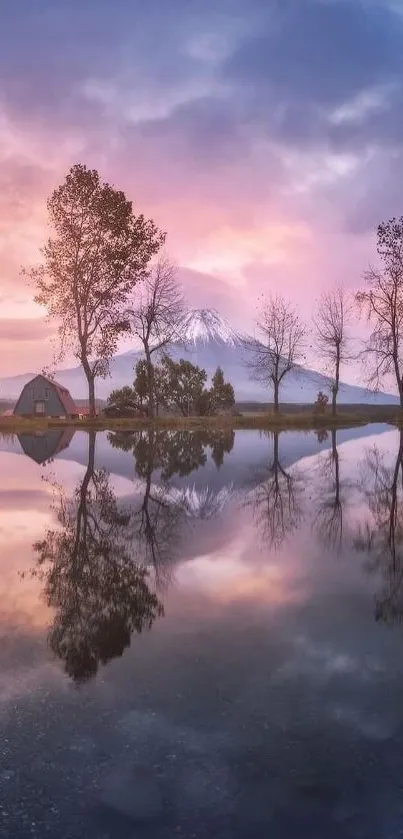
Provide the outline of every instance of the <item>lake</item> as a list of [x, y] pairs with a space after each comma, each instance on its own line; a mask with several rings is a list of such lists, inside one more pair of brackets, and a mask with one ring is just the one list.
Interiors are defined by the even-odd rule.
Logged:
[[381, 424], [332, 433], [174, 432], [89, 434], [59, 428], [39, 436], [0, 437], [0, 722], [0, 835], [6, 839], [116, 839], [216, 837], [220, 839], [326, 839], [356, 837], [394, 839], [403, 833], [403, 489], [403, 443], [398, 430]]

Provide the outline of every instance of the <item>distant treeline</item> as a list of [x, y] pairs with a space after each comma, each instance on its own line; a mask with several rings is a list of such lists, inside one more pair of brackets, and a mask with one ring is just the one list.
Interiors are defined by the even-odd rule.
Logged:
[[[386, 416], [394, 417], [398, 408], [398, 404], [379, 404], [347, 403], [338, 405], [338, 413], [348, 415], [356, 414], [369, 415], [376, 421], [376, 417], [379, 416], [380, 421], [384, 421]], [[236, 410], [243, 414], [249, 414], [269, 412], [273, 410], [273, 403], [251, 402], [236, 402], [235, 406]], [[279, 403], [279, 412], [288, 415], [306, 413], [312, 414], [312, 404], [308, 403]]]

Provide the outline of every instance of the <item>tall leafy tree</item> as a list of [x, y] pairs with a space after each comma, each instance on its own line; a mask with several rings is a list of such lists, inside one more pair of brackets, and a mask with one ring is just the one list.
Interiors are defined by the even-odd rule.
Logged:
[[134, 214], [131, 201], [127, 200], [125, 194], [102, 181], [97, 171], [88, 169], [85, 165], [77, 164], [71, 168], [63, 184], [53, 192], [47, 203], [50, 223], [54, 232], [42, 249], [43, 263], [27, 272], [36, 289], [35, 301], [47, 309], [48, 317], [58, 323], [59, 351], [57, 360], [61, 360], [68, 350], [73, 352], [82, 365], [87, 379], [91, 415], [95, 415], [95, 380], [108, 374], [110, 360], [116, 350], [120, 336], [130, 328], [127, 312], [128, 299], [139, 280], [147, 280], [149, 260], [155, 256], [165, 239], [165, 235], [157, 228], [152, 220]]
[[202, 396], [207, 378], [206, 371], [186, 360], [180, 358], [179, 362], [175, 362], [167, 356], [165, 356], [162, 365], [164, 373], [164, 392], [165, 404], [169, 410], [178, 411], [184, 416], [189, 416], [197, 411], [198, 404]]
[[235, 398], [233, 386], [229, 382], [225, 382], [223, 371], [218, 366], [212, 380], [212, 386], [210, 390], [210, 397], [211, 413], [217, 413], [229, 411], [235, 405]]
[[119, 415], [124, 415], [128, 412], [132, 412], [142, 410], [136, 393], [132, 387], [124, 386], [123, 388], [114, 390], [110, 394], [107, 401], [108, 408], [110, 408]]

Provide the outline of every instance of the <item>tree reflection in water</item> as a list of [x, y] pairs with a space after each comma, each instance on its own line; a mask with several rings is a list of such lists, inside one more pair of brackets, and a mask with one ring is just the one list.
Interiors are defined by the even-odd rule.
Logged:
[[148, 570], [139, 564], [133, 550], [130, 523], [130, 512], [121, 508], [110, 485], [108, 472], [95, 469], [95, 433], [90, 431], [87, 469], [83, 479], [69, 498], [62, 487], [54, 487], [54, 508], [58, 526], [48, 530], [44, 538], [34, 545], [37, 560], [36, 572], [44, 582], [45, 600], [56, 612], [49, 634], [49, 643], [52, 650], [64, 663], [66, 672], [78, 683], [96, 675], [100, 663], [105, 664], [112, 659], [121, 655], [130, 644], [132, 633], [150, 629], [155, 619], [164, 613], [156, 594], [150, 588]]
[[254, 480], [255, 487], [247, 498], [246, 505], [252, 507], [255, 522], [259, 530], [262, 541], [276, 550], [280, 548], [284, 541], [298, 526], [302, 517], [302, 483], [300, 473], [294, 468], [292, 472], [287, 470], [282, 466], [279, 446], [280, 432], [263, 432], [263, 436], [273, 439], [273, 453], [271, 463], [264, 473], [255, 475]]
[[211, 457], [218, 470], [220, 469], [224, 462], [225, 455], [230, 453], [233, 448], [235, 440], [235, 431], [231, 429], [224, 429], [202, 434], [205, 444], [211, 448]]
[[[170, 570], [173, 558], [178, 548], [181, 526], [184, 521], [183, 511], [177, 505], [173, 504], [167, 483], [176, 471], [181, 475], [187, 475], [204, 462], [204, 453], [193, 446], [184, 447], [182, 439], [176, 440], [175, 447], [172, 439], [167, 441], [154, 429], [136, 436], [132, 444], [136, 473], [143, 481], [142, 497], [133, 511], [133, 525], [139, 552], [145, 565], [153, 567], [159, 587], [170, 582]], [[153, 483], [153, 475], [156, 470], [160, 470], [164, 484]], [[180, 452], [184, 456], [178, 461]]]
[[344, 501], [342, 497], [340, 474], [340, 460], [337, 445], [337, 432], [334, 428], [331, 432], [331, 449], [320, 462], [321, 475], [325, 482], [325, 486], [320, 482], [320, 489], [318, 493], [318, 506], [313, 524], [313, 530], [320, 543], [328, 550], [334, 551], [339, 554], [342, 550], [343, 540], [343, 505]]
[[387, 456], [375, 446], [368, 452], [363, 465], [362, 488], [368, 504], [369, 517], [365, 523], [360, 525], [354, 543], [355, 548], [369, 553], [370, 559], [369, 570], [381, 572], [383, 579], [383, 586], [381, 591], [376, 597], [375, 615], [377, 619], [389, 624], [401, 623], [403, 618], [403, 438], [403, 432], [400, 431], [398, 449], [393, 463], [390, 467], [385, 461]]
[[[206, 447], [210, 447], [212, 458], [218, 470], [223, 463], [225, 454], [230, 452], [233, 446], [235, 435], [232, 429], [228, 431], [208, 432], [170, 431], [151, 429], [133, 434], [110, 433], [107, 438], [113, 447], [133, 452], [136, 474], [143, 482], [140, 501], [132, 507], [132, 532], [137, 545], [137, 551], [145, 566], [153, 568], [159, 588], [170, 581], [170, 568], [179, 546], [179, 542], [185, 526], [189, 526], [185, 508], [172, 493], [172, 486], [168, 483], [173, 476], [186, 477], [207, 463]], [[156, 476], [160, 477], [159, 481], [154, 480]]]
[[235, 433], [232, 429], [220, 429], [212, 431], [176, 431], [150, 429], [135, 433], [131, 432], [109, 433], [108, 439], [112, 446], [127, 451], [132, 451], [135, 458], [135, 465], [136, 475], [145, 479], [152, 466], [152, 471], [160, 470], [163, 481], [167, 481], [175, 475], [182, 477], [189, 475], [207, 463], [207, 453], [206, 449], [210, 448], [212, 459], [218, 470], [223, 464], [225, 455], [230, 453], [234, 445]]

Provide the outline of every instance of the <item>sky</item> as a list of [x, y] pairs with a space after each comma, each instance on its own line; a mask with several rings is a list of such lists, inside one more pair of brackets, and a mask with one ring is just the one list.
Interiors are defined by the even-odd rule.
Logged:
[[261, 292], [281, 292], [295, 303], [304, 318], [310, 318], [317, 295], [340, 282], [354, 291], [375, 254], [375, 230], [380, 221], [403, 213], [401, 190], [403, 159], [403, 2], [397, 0], [152, 0], [14, 0], [0, 1], [0, 376], [39, 369], [51, 360], [50, 330], [20, 270], [35, 262], [47, 234], [46, 199], [76, 162], [98, 169], [103, 178], [126, 192], [136, 211], [151, 217], [167, 234], [167, 250], [176, 262], [190, 306], [214, 307], [237, 327], [252, 329], [256, 318], [256, 302]]

